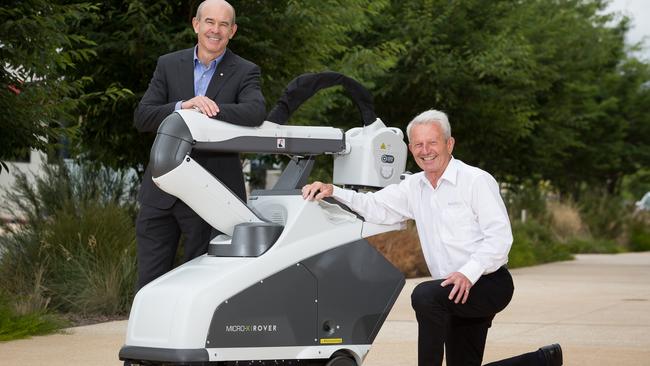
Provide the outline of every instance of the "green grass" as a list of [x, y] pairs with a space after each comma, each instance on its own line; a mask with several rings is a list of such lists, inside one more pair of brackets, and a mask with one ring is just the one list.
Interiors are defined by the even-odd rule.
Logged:
[[55, 315], [43, 312], [39, 312], [26, 314], [17, 314], [5, 295], [0, 294], [0, 341], [7, 341], [25, 338], [32, 336], [50, 334], [56, 332], [67, 325], [63, 319]]

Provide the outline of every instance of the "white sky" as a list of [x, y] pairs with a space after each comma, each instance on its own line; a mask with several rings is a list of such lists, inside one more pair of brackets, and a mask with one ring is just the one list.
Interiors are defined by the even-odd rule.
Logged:
[[627, 35], [626, 43], [631, 44], [639, 42], [645, 37], [646, 38], [644, 51], [639, 56], [645, 60], [650, 62], [650, 0], [611, 0], [607, 10], [610, 12], [618, 12], [629, 17], [631, 20], [631, 28]]

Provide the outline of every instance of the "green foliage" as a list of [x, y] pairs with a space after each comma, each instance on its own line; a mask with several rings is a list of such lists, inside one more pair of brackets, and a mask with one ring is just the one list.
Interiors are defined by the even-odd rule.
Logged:
[[7, 168], [4, 162], [28, 154], [31, 148], [47, 149], [48, 145], [57, 142], [62, 135], [72, 135], [75, 130], [65, 127], [64, 120], [72, 118], [69, 114], [74, 107], [82, 86], [88, 81], [84, 77], [62, 78], [76, 63], [89, 60], [95, 53], [92, 49], [93, 43], [80, 34], [71, 31], [75, 24], [90, 17], [96, 11], [96, 7], [88, 3], [72, 4], [63, 5], [41, 0], [9, 1], [0, 8], [0, 58], [4, 64], [0, 68], [0, 108], [3, 112], [0, 117], [0, 171]]
[[628, 175], [623, 178], [621, 193], [625, 199], [635, 202], [639, 200], [644, 196], [646, 192], [650, 192], [650, 168], [642, 168], [635, 173]]
[[3, 162], [27, 155], [32, 148], [47, 151], [58, 147], [61, 142], [73, 140], [78, 136], [79, 115], [78, 110], [81, 106], [114, 100], [128, 96], [130, 91], [112, 86], [86, 94], [86, 89], [93, 81], [80, 65], [89, 65], [97, 59], [97, 43], [89, 38], [80, 27], [84, 24], [97, 23], [99, 7], [89, 2], [28, 0], [30, 1], [11, 1], [0, 8], [0, 58], [4, 63], [0, 71], [0, 107], [3, 111], [0, 122], [0, 170], [8, 168]]
[[522, 211], [526, 210], [526, 216], [540, 220], [544, 218], [546, 213], [546, 203], [549, 190], [548, 184], [541, 182], [526, 181], [520, 184], [514, 184], [508, 185], [503, 196], [511, 220], [521, 219]]
[[41, 256], [48, 264], [50, 270], [45, 284], [51, 294], [51, 307], [61, 311], [82, 314], [126, 314], [130, 308], [130, 301], [133, 295], [136, 271], [135, 250], [135, 233], [132, 217], [122, 208], [114, 204], [102, 205], [88, 203], [77, 210], [64, 209], [56, 213], [56, 219], [46, 225], [45, 235], [41, 240]]
[[0, 290], [12, 295], [16, 308], [23, 309], [25, 313], [45, 311], [49, 309], [86, 314], [123, 314], [128, 311], [135, 281], [135, 236], [133, 220], [134, 209], [132, 191], [125, 172], [113, 171], [88, 164], [66, 165], [62, 163], [54, 166], [44, 166], [44, 175], [36, 177], [18, 176], [12, 191], [7, 196], [7, 202], [12, 205], [15, 214], [24, 215], [27, 223], [18, 229], [11, 229], [8, 234], [0, 236]]
[[628, 223], [628, 248], [632, 251], [650, 251], [650, 212], [638, 212]]
[[554, 241], [552, 234], [548, 228], [541, 224], [533, 220], [529, 220], [524, 223], [518, 222], [514, 222], [512, 227], [514, 240], [510, 252], [508, 266], [514, 268], [556, 261], [567, 260], [573, 259], [570, 253], [565, 246]]
[[581, 195], [579, 206], [583, 220], [588, 227], [591, 235], [596, 238], [615, 240], [620, 237], [624, 232], [625, 224], [630, 218], [633, 209], [626, 205], [621, 196], [614, 195], [610, 194], [603, 190], [595, 189], [589, 189]]
[[450, 2], [442, 0], [392, 2], [389, 10], [376, 17], [370, 34], [384, 40], [396, 41], [406, 47], [395, 67], [377, 82], [377, 103], [379, 114], [392, 125], [404, 126], [415, 114], [432, 107], [449, 113], [456, 141], [455, 156], [490, 171], [501, 181], [515, 183], [528, 179], [549, 180], [564, 193], [575, 193], [581, 183], [606, 183], [611, 193], [616, 189], [622, 175], [632, 173], [649, 162], [648, 144], [640, 141], [649, 131], [648, 112], [639, 103], [648, 101], [648, 65], [624, 55], [624, 37], [629, 21], [604, 12], [605, 3], [601, 1], [553, 1], [531, 0], [519, 2], [467, 0]]
[[0, 292], [0, 342], [14, 340], [36, 335], [42, 335], [54, 332], [66, 325], [64, 321], [55, 315], [39, 312], [35, 313], [21, 314], [17, 313], [10, 303], [6, 294]]
[[619, 253], [623, 251], [620, 245], [619, 245], [614, 241], [610, 239], [594, 238], [587, 239], [577, 238], [572, 238], [566, 243], [566, 247], [573, 253]]

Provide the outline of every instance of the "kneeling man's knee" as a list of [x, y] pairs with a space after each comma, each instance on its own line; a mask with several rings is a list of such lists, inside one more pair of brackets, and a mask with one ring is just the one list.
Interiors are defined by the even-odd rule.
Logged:
[[416, 312], [426, 310], [430, 310], [438, 304], [441, 298], [446, 299], [448, 295], [448, 290], [440, 286], [441, 281], [429, 281], [418, 284], [412, 293], [411, 298], [412, 307]]

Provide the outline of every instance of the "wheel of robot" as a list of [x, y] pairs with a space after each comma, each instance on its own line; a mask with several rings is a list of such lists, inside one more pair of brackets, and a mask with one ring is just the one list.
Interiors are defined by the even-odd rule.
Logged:
[[357, 366], [355, 360], [349, 357], [345, 356], [335, 356], [326, 363], [325, 366]]

